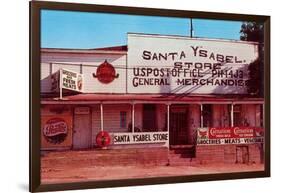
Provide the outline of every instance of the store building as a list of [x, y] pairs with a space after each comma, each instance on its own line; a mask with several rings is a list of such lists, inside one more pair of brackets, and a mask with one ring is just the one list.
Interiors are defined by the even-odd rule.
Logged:
[[152, 162], [162, 164], [180, 161], [173, 154], [178, 154], [184, 158], [188, 158], [190, 162], [199, 163], [221, 162], [226, 163], [258, 163], [263, 161], [263, 119], [264, 99], [253, 97], [247, 92], [248, 65], [258, 58], [258, 44], [251, 42], [191, 38], [176, 36], [170, 36], [139, 34], [128, 34], [128, 45], [95, 49], [59, 49], [45, 48], [41, 49], [41, 123], [42, 127], [41, 150], [55, 150], [100, 149], [98, 135], [102, 130], [109, 134], [109, 138], [106, 142], [104, 151], [120, 151], [126, 155], [122, 161], [128, 162], [129, 158], [140, 159], [134, 154], [142, 155], [141, 162]]

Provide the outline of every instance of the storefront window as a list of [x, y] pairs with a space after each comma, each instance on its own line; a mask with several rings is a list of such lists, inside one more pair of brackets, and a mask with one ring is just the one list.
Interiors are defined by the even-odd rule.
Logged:
[[144, 104], [143, 107], [143, 132], [157, 131], [157, 127], [156, 110], [156, 105], [154, 104]]
[[212, 105], [210, 104], [203, 104], [203, 127], [212, 127]]

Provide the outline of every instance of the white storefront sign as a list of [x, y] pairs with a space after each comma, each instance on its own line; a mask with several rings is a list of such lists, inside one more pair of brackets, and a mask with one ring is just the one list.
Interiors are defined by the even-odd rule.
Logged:
[[169, 138], [168, 132], [141, 132], [139, 133], [113, 133], [111, 134], [113, 139], [112, 138], [112, 142], [114, 145], [129, 144], [139, 144], [158, 143], [167, 143]]
[[216, 40], [193, 38], [174, 36], [150, 35], [138, 34], [128, 34], [128, 61], [127, 66], [128, 76], [127, 83], [128, 93], [185, 93], [208, 94], [243, 94], [247, 93], [248, 65], [258, 58], [258, 44], [246, 42], [225, 40]]
[[65, 69], [61, 69], [61, 84], [62, 88], [79, 92], [82, 92], [83, 85], [82, 83], [83, 79], [82, 74], [81, 74], [71, 71]]
[[73, 91], [82, 92], [83, 90], [83, 75], [79, 73], [65, 69], [61, 69], [51, 75], [52, 83], [52, 91], [54, 91], [58, 92], [59, 90], [59, 88]]

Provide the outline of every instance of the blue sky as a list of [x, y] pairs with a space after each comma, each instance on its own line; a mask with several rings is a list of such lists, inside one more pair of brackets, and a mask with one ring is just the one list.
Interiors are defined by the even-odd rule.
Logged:
[[[113, 46], [123, 45], [127, 45], [127, 32], [146, 33], [152, 34], [175, 35], [190, 35], [190, 19], [186, 18], [157, 17], [153, 16], [140, 16], [116, 14], [92, 13], [65, 11], [42, 10], [41, 15], [41, 47], [46, 48], [93, 48]], [[199, 37], [232, 39], [239, 40], [240, 36], [239, 32], [242, 22], [238, 22], [217, 20], [211, 20], [193, 19], [194, 36]]]

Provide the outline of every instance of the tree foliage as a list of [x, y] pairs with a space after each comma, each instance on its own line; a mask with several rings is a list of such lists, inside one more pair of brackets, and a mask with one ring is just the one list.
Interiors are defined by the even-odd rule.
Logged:
[[249, 64], [248, 72], [249, 74], [249, 78], [247, 86], [248, 93], [249, 93], [253, 96], [263, 97], [263, 75], [264, 70], [263, 66], [264, 62], [263, 58], [264, 46], [263, 48], [264, 38], [264, 28], [263, 24], [260, 24], [256, 22], [244, 22], [241, 27], [240, 34], [241, 34], [240, 39], [244, 41], [252, 41], [260, 43], [258, 47], [259, 51], [259, 57], [253, 62]]
[[264, 38], [264, 34], [263, 31], [264, 27], [263, 24], [260, 24], [256, 22], [244, 22], [241, 27], [240, 34], [241, 34], [240, 39], [246, 41], [252, 41], [256, 42], [263, 43]]

